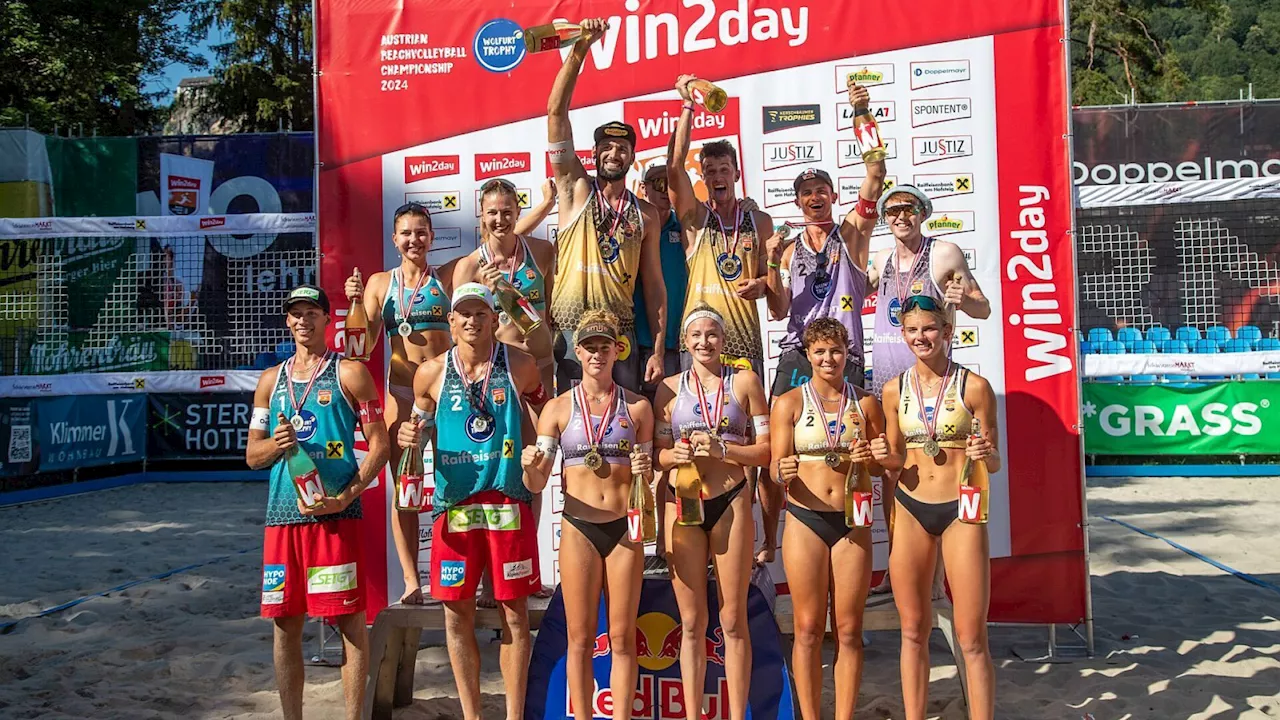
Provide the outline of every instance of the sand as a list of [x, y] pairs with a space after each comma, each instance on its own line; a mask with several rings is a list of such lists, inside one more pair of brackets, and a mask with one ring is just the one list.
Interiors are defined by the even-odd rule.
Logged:
[[[0, 622], [128, 582], [196, 563], [209, 564], [88, 601], [50, 617], [23, 621], [0, 639], [0, 718], [279, 718], [271, 665], [270, 624], [257, 618], [264, 485], [237, 484], [137, 486], [0, 510]], [[1111, 479], [1090, 481], [1092, 565], [1098, 652], [1094, 658], [1057, 663], [1021, 661], [1045, 645], [1043, 629], [992, 628], [997, 680], [997, 718], [1280, 718], [1280, 593], [1253, 586], [1164, 544], [1099, 518], [1106, 514], [1163, 535], [1237, 569], [1280, 585], [1280, 552], [1275, 519], [1280, 516], [1280, 483], [1269, 479]], [[868, 652], [858, 717], [901, 718], [895, 633], [874, 633]], [[419, 654], [416, 701], [397, 718], [454, 718], [460, 715], [445, 652], [436, 646]], [[955, 671], [941, 638], [935, 633], [930, 708], [932, 718], [964, 718]], [[336, 668], [307, 667], [306, 716], [335, 719], [342, 716], [340, 680]], [[483, 634], [485, 717], [502, 718], [503, 700], [492, 634]], [[307, 656], [317, 647], [313, 633], [306, 641]]]

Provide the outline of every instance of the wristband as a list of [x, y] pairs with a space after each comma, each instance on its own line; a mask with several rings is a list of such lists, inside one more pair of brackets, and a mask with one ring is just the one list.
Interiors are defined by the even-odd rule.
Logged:
[[757, 436], [765, 434], [769, 432], [770, 424], [770, 416], [766, 414], [767, 415], [758, 415], [752, 417], [753, 428], [755, 433]]
[[653, 443], [651, 440], [650, 442], [638, 443], [636, 445], [636, 449], [640, 452], [648, 455], [652, 455], [653, 447]]
[[249, 427], [250, 430], [261, 430], [265, 432], [270, 432], [271, 411], [267, 408], [254, 407], [251, 417]]
[[687, 102], [682, 105], [682, 109], [685, 110], [692, 111], [695, 107], [693, 102]]
[[565, 160], [567, 155], [573, 152], [573, 146], [571, 141], [561, 141], [548, 144], [548, 160], [553, 164], [562, 164]]
[[770, 268], [777, 269], [781, 268], [781, 264], [776, 262], [771, 261], [767, 261], [767, 266]]
[[671, 423], [663, 421], [659, 421], [655, 423], [655, 435], [665, 437], [673, 435]]
[[425, 429], [430, 428], [435, 426], [435, 419], [434, 414], [424, 409], [419, 408], [415, 403], [412, 408], [411, 413], [411, 417], [416, 421], [421, 421]]
[[384, 418], [383, 411], [380, 401], [376, 398], [370, 401], [363, 401], [359, 403], [359, 418], [362, 424], [368, 424], [378, 422], [383, 422]]
[[869, 201], [859, 196], [858, 200], [855, 206], [855, 210], [860, 217], [873, 220], [878, 218], [877, 206], [876, 202]]
[[545, 435], [538, 435], [534, 446], [541, 450], [549, 458], [554, 458], [559, 448], [559, 443], [556, 437]]
[[533, 405], [540, 405], [546, 403], [549, 399], [544, 385], [540, 382], [537, 387], [533, 390], [522, 394], [522, 398]]

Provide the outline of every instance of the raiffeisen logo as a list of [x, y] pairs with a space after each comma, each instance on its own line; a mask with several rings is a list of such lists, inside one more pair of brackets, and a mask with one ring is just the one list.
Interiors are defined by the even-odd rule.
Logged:
[[1216, 160], [1210, 155], [1195, 161], [1190, 160], [1174, 163], [1159, 161], [1142, 163], [1096, 164], [1091, 166], [1081, 162], [1073, 162], [1073, 180], [1075, 185], [1122, 185], [1133, 184], [1269, 177], [1280, 177], [1280, 158], [1229, 160]]

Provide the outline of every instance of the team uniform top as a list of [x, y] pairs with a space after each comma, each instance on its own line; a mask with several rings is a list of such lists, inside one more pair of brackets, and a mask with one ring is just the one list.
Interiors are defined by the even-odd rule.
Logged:
[[[433, 269], [427, 268], [429, 276], [411, 299], [406, 296], [414, 288], [405, 286], [401, 268], [395, 268], [390, 273], [390, 280], [382, 310], [382, 316], [385, 332], [390, 336], [398, 334], [398, 325], [407, 320], [414, 332], [433, 331], [449, 332], [447, 317], [449, 310], [449, 299]], [[404, 317], [408, 306], [408, 318]]]
[[[828, 414], [824, 429], [822, 402], [810, 383], [805, 383], [802, 387], [803, 405], [802, 412], [794, 427], [793, 444], [800, 461], [822, 461], [828, 452], [849, 452], [862, 434], [865, 418], [852, 386], [845, 383], [846, 402], [835, 416]], [[828, 433], [835, 434], [839, 423], [836, 446], [832, 447]]]
[[[734, 392], [734, 380], [737, 373], [728, 367], [722, 371], [724, 411], [717, 430], [709, 429], [706, 417], [707, 409], [691, 385], [699, 382], [692, 370], [681, 373], [675, 405], [672, 410], [671, 424], [676, 436], [681, 437], [693, 432], [705, 432], [716, 434], [725, 441], [745, 445], [749, 439], [750, 417], [738, 401]], [[720, 392], [709, 393], [704, 391], [703, 397], [707, 403], [714, 404]]]
[[[680, 329], [685, 307], [684, 296], [678, 289], [688, 284], [688, 267], [682, 243], [682, 229], [674, 210], [669, 215], [660, 232], [660, 262], [667, 291], [667, 315], [664, 343], [666, 350], [679, 350], [681, 346]], [[640, 347], [653, 347], [653, 339], [647, 311], [636, 312], [635, 320], [637, 343]], [[633, 297], [633, 307], [644, 309], [643, 280], [639, 280]]]
[[706, 222], [697, 235], [688, 257], [689, 276], [684, 308], [689, 312], [700, 303], [704, 303], [723, 316], [725, 335], [724, 353], [733, 357], [746, 358], [759, 363], [763, 361], [757, 301], [738, 298], [735, 283], [744, 278], [759, 277], [758, 259], [756, 251], [757, 233], [751, 213], [745, 213], [737, 228], [722, 228], [715, 212], [708, 208]]
[[531, 496], [522, 479], [522, 470], [516, 448], [523, 448], [521, 404], [516, 385], [510, 375], [506, 344], [496, 343], [488, 388], [482, 380], [470, 384], [460, 373], [456, 347], [450, 350], [445, 360], [445, 374], [435, 415], [437, 428], [435, 473], [437, 477], [432, 511], [437, 515], [481, 492], [495, 490], [516, 501], [529, 503]]
[[[545, 290], [545, 279], [534, 258], [524, 237], [519, 235], [518, 239], [522, 252], [522, 260], [509, 277], [502, 273], [511, 283], [532, 305], [539, 314], [545, 315], [547, 300]], [[486, 263], [492, 263], [493, 259], [487, 247], [482, 245], [480, 249], [481, 259]], [[504, 324], [510, 323], [510, 317], [504, 312], [500, 312], [500, 320]]]
[[963, 399], [965, 386], [970, 372], [962, 367], [958, 368], [955, 377], [949, 381], [941, 399], [941, 412], [938, 407], [939, 397], [928, 398], [916, 396], [916, 372], [914, 366], [899, 376], [899, 422], [908, 448], [922, 448], [929, 437], [925, 419], [934, 420], [933, 426], [936, 430], [935, 440], [940, 448], [963, 449], [972, 431], [973, 416]]
[[635, 314], [633, 299], [638, 274], [643, 234], [643, 218], [636, 196], [629, 190], [624, 194], [620, 217], [616, 207], [610, 207], [597, 188], [593, 189], [587, 201], [577, 216], [559, 230], [555, 245], [557, 252], [557, 273], [550, 305], [551, 319], [556, 328], [563, 332], [576, 331], [584, 311], [601, 307], [608, 310], [619, 319], [622, 333], [634, 332]]
[[[299, 450], [307, 453], [316, 464], [320, 480], [328, 497], [336, 496], [357, 476], [358, 466], [353, 447], [357, 417], [341, 388], [339, 377], [339, 358], [331, 353], [324, 359], [310, 393], [306, 397], [299, 412], [294, 410], [286, 382], [293, 382], [294, 397], [302, 398], [308, 382], [289, 379], [285, 363], [278, 368], [270, 409], [273, 413], [282, 412], [288, 419], [300, 414], [304, 425], [296, 433]], [[300, 514], [297, 505], [298, 497], [284, 457], [274, 463], [270, 472], [266, 525], [310, 524], [322, 521], [362, 517], [361, 502], [358, 497], [343, 511], [321, 517], [310, 517]]]
[[802, 333], [807, 324], [820, 317], [835, 318], [849, 330], [848, 346], [849, 354], [860, 362], [863, 355], [863, 331], [861, 312], [868, 285], [866, 271], [855, 266], [837, 227], [826, 237], [821, 252], [813, 252], [804, 234], [795, 243], [789, 266], [791, 301], [787, 333], [780, 346], [785, 350], [802, 348]]
[[[629, 465], [631, 452], [636, 442], [635, 424], [630, 415], [621, 387], [619, 386], [610, 422], [596, 450], [605, 462], [612, 465]], [[589, 412], [589, 408], [583, 408], [579, 405], [577, 392], [571, 392], [571, 417], [561, 436], [561, 445], [563, 453], [563, 467], [585, 465], [587, 455], [593, 450], [584, 418]], [[597, 432], [602, 416], [591, 416], [592, 430]]]
[[915, 295], [930, 296], [939, 306], [943, 306], [943, 294], [933, 278], [931, 254], [934, 239], [926, 237], [923, 241], [913, 268], [897, 269], [897, 250], [890, 253], [879, 280], [872, 350], [872, 393], [881, 398], [884, 385], [915, 365], [916, 357], [901, 336], [901, 306], [905, 298]]

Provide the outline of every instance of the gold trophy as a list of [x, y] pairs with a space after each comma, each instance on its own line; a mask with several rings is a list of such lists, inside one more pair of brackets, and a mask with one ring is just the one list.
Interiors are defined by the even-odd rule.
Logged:
[[529, 28], [524, 31], [523, 38], [527, 53], [537, 53], [558, 50], [574, 43], [584, 34], [581, 25], [565, 22], [555, 22]]
[[[959, 521], [968, 524], [987, 524], [989, 515], [989, 474], [985, 461], [974, 461], [966, 456], [960, 480]], [[981, 436], [981, 427], [978, 418], [973, 418], [972, 434]]]
[[723, 111], [727, 104], [727, 95], [725, 91], [707, 80], [698, 79], [690, 82], [688, 86], [693, 100], [704, 107], [708, 112], [717, 114]]

